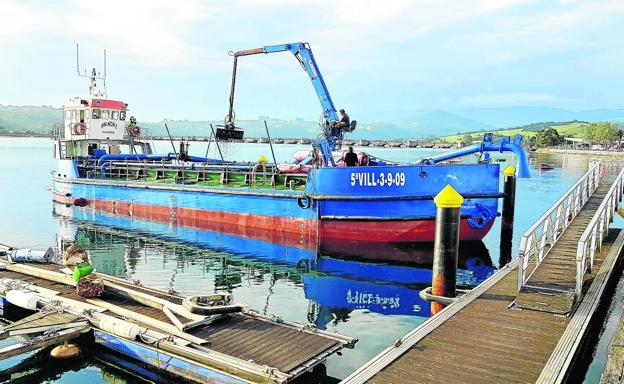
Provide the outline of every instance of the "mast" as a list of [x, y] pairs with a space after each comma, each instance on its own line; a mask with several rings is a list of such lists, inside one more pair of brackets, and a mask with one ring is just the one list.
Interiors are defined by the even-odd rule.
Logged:
[[[96, 97], [107, 98], [106, 83], [107, 66], [106, 53], [106, 48], [103, 52], [104, 64], [104, 70], [103, 75], [99, 72], [96, 71], [96, 68], [92, 68], [91, 73], [87, 75], [87, 71], [85, 67], [83, 74], [81, 73], [79, 63], [79, 45], [77, 42], [76, 47], [76, 65], [77, 75], [80, 77], [85, 77], [90, 79], [90, 83], [89, 91], [91, 96]], [[97, 87], [97, 80], [102, 80], [103, 86], [103, 90], [99, 90]]]

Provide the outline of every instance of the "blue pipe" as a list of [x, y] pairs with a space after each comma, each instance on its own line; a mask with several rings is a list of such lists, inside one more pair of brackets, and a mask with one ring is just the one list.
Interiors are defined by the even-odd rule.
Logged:
[[153, 160], [160, 160], [168, 158], [168, 156], [153, 155], [137, 154], [106, 154], [108, 155], [101, 156], [98, 160], [97, 165], [100, 166], [106, 161], [119, 160], [144, 160], [148, 159]]
[[530, 167], [525, 153], [521, 146], [522, 136], [518, 135], [515, 136], [513, 142], [510, 142], [509, 137], [505, 137], [500, 143], [493, 143], [491, 135], [486, 135], [483, 142], [475, 145], [464, 147], [457, 151], [446, 153], [423, 160], [422, 163], [429, 164], [435, 164], [444, 161], [464, 156], [475, 153], [486, 152], [511, 152], [517, 157], [516, 172], [516, 177], [521, 178], [526, 178], [530, 177]]
[[[144, 160], [157, 161], [177, 159], [176, 158], [175, 154], [161, 155], [129, 154], [110, 154], [102, 156], [98, 159], [97, 165], [100, 166], [105, 162], [108, 162], [116, 160], [138, 160], [136, 161]], [[188, 156], [188, 161], [197, 162], [231, 163], [228, 161], [221, 161], [221, 160], [203, 157], [192, 156]]]

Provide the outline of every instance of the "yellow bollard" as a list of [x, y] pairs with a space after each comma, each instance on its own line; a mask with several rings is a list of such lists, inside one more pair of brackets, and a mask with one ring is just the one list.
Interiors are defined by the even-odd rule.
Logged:
[[[434, 199], [437, 208], [436, 215], [432, 286], [431, 295], [450, 297], [456, 297], [456, 280], [459, 239], [460, 217], [460, 209], [464, 199], [451, 185], [447, 185]], [[432, 301], [431, 306], [431, 314], [435, 315], [446, 306]]]

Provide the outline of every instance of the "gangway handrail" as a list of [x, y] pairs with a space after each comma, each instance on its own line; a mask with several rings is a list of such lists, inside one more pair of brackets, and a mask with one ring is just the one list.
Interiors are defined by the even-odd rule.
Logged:
[[[578, 213], [596, 189], [600, 178], [600, 161], [591, 161], [587, 172], [530, 227], [521, 237], [519, 251], [518, 284], [518, 291], [525, 285], [530, 275], [537, 267]], [[537, 258], [535, 266], [527, 276], [529, 263]]]
[[[576, 280], [575, 295], [577, 299], [581, 296], [585, 272], [591, 273], [593, 266], [595, 254], [596, 250], [600, 251], [602, 248], [602, 243], [608, 232], [609, 225], [615, 213], [619, 207], [620, 199], [624, 190], [624, 168], [622, 168], [591, 220], [587, 227], [581, 236], [578, 243], [576, 258]], [[587, 263], [589, 257], [589, 264]]]

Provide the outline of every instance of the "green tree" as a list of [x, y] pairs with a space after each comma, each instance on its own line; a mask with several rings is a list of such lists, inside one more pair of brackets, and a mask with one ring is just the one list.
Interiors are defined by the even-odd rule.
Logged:
[[465, 145], [469, 145], [472, 144], [473, 140], [472, 136], [469, 134], [465, 134], [461, 139], [461, 140]]
[[547, 147], [557, 145], [561, 143], [563, 139], [559, 134], [557, 130], [553, 128], [546, 128], [546, 129], [539, 130], [535, 136], [531, 137], [530, 141], [529, 141], [532, 146], [539, 147]]
[[591, 123], [587, 125], [586, 130], [586, 139], [590, 140], [590, 141], [602, 144], [604, 146], [608, 146], [613, 143], [614, 140], [620, 137], [617, 128], [616, 124], [612, 122], [600, 122], [596, 123]]

